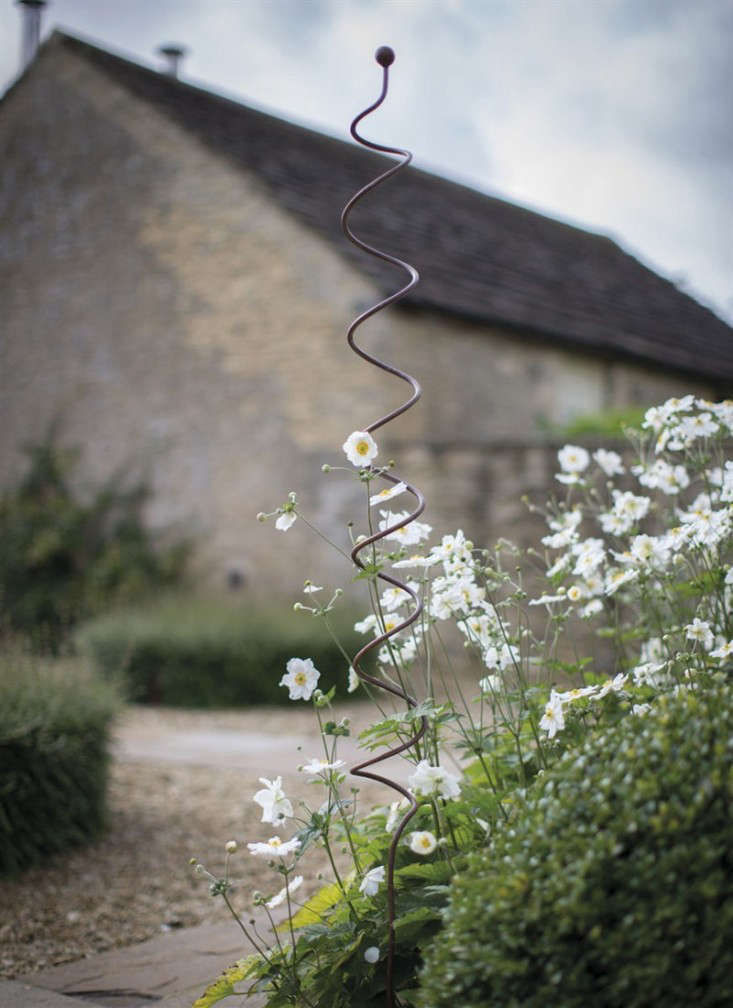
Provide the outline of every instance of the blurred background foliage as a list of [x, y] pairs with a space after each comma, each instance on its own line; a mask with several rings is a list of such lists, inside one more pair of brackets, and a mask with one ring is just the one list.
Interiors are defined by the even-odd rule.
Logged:
[[182, 538], [165, 547], [158, 544], [143, 524], [142, 512], [150, 492], [145, 482], [131, 482], [126, 473], [117, 473], [83, 499], [75, 489], [74, 473], [79, 451], [62, 449], [51, 434], [43, 442], [25, 447], [28, 469], [16, 488], [0, 497], [0, 603], [2, 607], [2, 632], [20, 636], [37, 652], [60, 653], [73, 627], [80, 621], [154, 591], [182, 584], [191, 545]]
[[608, 438], [623, 441], [627, 428], [640, 429], [647, 407], [628, 407], [623, 409], [611, 409], [596, 413], [580, 414], [555, 431], [556, 435], [565, 438], [580, 437]]

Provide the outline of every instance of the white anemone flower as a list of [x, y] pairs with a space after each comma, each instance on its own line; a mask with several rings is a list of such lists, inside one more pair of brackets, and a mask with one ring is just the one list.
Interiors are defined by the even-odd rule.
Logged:
[[385, 831], [388, 833], [392, 833], [400, 819], [400, 811], [409, 804], [405, 799], [393, 801], [390, 805], [385, 825]]
[[[432, 530], [430, 525], [410, 519], [410, 512], [406, 511], [394, 513], [388, 510], [380, 510], [381, 517], [378, 526], [379, 531], [385, 532], [390, 529], [394, 529], [385, 536], [385, 540], [394, 540], [406, 546], [418, 544], [429, 537]], [[397, 528], [393, 528], [402, 522], [406, 523]]]
[[409, 845], [411, 852], [424, 856], [427, 856], [435, 850], [437, 846], [437, 840], [433, 833], [429, 831], [418, 831], [412, 833]]
[[733, 639], [724, 643], [714, 650], [710, 652], [710, 656], [714, 658], [723, 659], [733, 656]]
[[336, 770], [345, 765], [344, 760], [337, 760], [333, 762], [318, 758], [313, 758], [310, 762], [299, 767], [300, 771], [310, 774], [319, 774], [331, 771]]
[[491, 645], [484, 650], [483, 660], [488, 669], [497, 668], [502, 672], [511, 666], [516, 665], [520, 657], [519, 648], [515, 645], [504, 644], [498, 647]]
[[541, 540], [542, 544], [551, 549], [560, 549], [577, 541], [578, 535], [574, 528], [568, 527], [550, 535], [544, 536]]
[[648, 712], [651, 708], [651, 703], [642, 703], [638, 704], [632, 704], [631, 712], [633, 715], [642, 716]]
[[281, 841], [279, 836], [274, 836], [264, 843], [248, 843], [248, 848], [253, 855], [270, 857], [285, 858], [298, 851], [301, 845], [300, 841], [297, 837], [285, 842]]
[[551, 530], [555, 532], [561, 532], [565, 530], [576, 530], [582, 519], [582, 512], [578, 507], [571, 510], [563, 510], [554, 516], [548, 519], [548, 525]]
[[298, 875], [293, 878], [280, 892], [273, 897], [265, 904], [268, 909], [273, 909], [280, 905], [302, 885], [303, 877]]
[[492, 695], [503, 690], [503, 679], [498, 675], [492, 674], [483, 678], [479, 682], [479, 687], [482, 693]]
[[431, 555], [426, 557], [419, 554], [413, 554], [398, 561], [393, 564], [393, 568], [409, 568], [416, 567], [425, 569], [434, 565], [439, 562], [439, 557]]
[[593, 696], [598, 692], [598, 687], [593, 685], [583, 687], [579, 687], [557, 694], [558, 697], [562, 704], [570, 703], [576, 700], [582, 699], [586, 697]]
[[295, 511], [285, 511], [277, 517], [275, 524], [275, 528], [280, 531], [287, 531], [295, 522], [297, 518]]
[[594, 599], [585, 605], [581, 611], [581, 617], [588, 619], [599, 613], [603, 610], [603, 604], [600, 599]]
[[347, 693], [354, 693], [358, 688], [361, 681], [353, 666], [349, 666], [348, 677]]
[[630, 528], [632, 523], [628, 519], [611, 512], [598, 514], [598, 519], [604, 532], [614, 535], [620, 536]]
[[581, 542], [577, 543], [572, 547], [571, 552], [577, 559], [572, 572], [584, 578], [595, 572], [598, 567], [603, 563], [605, 556], [605, 548], [603, 540], [595, 538], [589, 538]]
[[401, 494], [407, 490], [407, 484], [401, 481], [391, 487], [387, 487], [377, 493], [370, 496], [369, 502], [370, 506], [385, 502]]
[[367, 963], [371, 964], [375, 964], [379, 960], [380, 954], [378, 947], [374, 946], [371, 946], [364, 950], [364, 959]]
[[[380, 601], [380, 606], [383, 611], [390, 612], [396, 610], [406, 603], [410, 602], [412, 597], [408, 591], [398, 587], [390, 587], [383, 592]], [[409, 586], [416, 592], [420, 589], [412, 582]]]
[[588, 451], [581, 447], [568, 444], [558, 451], [557, 456], [562, 470], [561, 474], [556, 475], [556, 479], [567, 484], [575, 483], [579, 481], [579, 473], [583, 472], [589, 465], [590, 457]]
[[632, 540], [630, 552], [632, 559], [642, 565], [658, 567], [666, 566], [670, 557], [670, 551], [664, 539], [643, 534], [635, 536]]
[[378, 623], [376, 615], [370, 612], [365, 618], [365, 619], [354, 624], [354, 630], [359, 633], [364, 634], [377, 627]]
[[718, 431], [719, 426], [708, 411], [703, 413], [683, 418], [678, 427], [678, 431], [687, 443], [699, 437], [706, 437], [714, 434]]
[[560, 556], [555, 562], [547, 571], [547, 577], [552, 578], [566, 569], [570, 565], [572, 557], [570, 552]]
[[308, 701], [316, 687], [320, 674], [314, 665], [312, 659], [291, 658], [286, 665], [286, 673], [280, 681], [279, 685], [289, 688], [289, 699], [293, 700], [302, 699]]
[[685, 626], [686, 634], [686, 638], [696, 643], [700, 643], [706, 651], [710, 650], [715, 642], [713, 633], [708, 622], [695, 617], [692, 623]]
[[586, 449], [573, 445], [567, 444], [558, 451], [557, 455], [561, 468], [565, 472], [580, 472], [585, 470], [589, 464], [590, 456]]
[[601, 699], [611, 692], [618, 692], [622, 691], [628, 679], [628, 675], [623, 673], [618, 673], [613, 679], [609, 679], [599, 687], [597, 694], [598, 699]]
[[544, 605], [552, 604], [558, 602], [566, 601], [566, 593], [556, 594], [557, 595], [546, 594], [534, 599], [530, 599], [528, 603], [529, 606]]
[[639, 574], [638, 568], [628, 567], [625, 569], [615, 569], [609, 572], [606, 579], [605, 591], [608, 596], [612, 595], [625, 584], [637, 578]]
[[645, 517], [649, 509], [651, 502], [649, 498], [644, 496], [635, 495], [629, 491], [622, 492], [614, 488], [612, 495], [614, 500], [613, 509], [613, 513], [621, 518], [626, 520], [629, 528], [640, 520]]
[[354, 466], [360, 467], [369, 466], [378, 453], [378, 448], [376, 443], [369, 432], [365, 431], [354, 431], [349, 436], [344, 443], [342, 447], [348, 459]]
[[620, 455], [616, 452], [600, 448], [593, 453], [593, 458], [606, 475], [610, 477], [624, 473], [624, 468]]
[[293, 808], [291, 802], [286, 797], [282, 788], [282, 779], [279, 775], [274, 781], [264, 778], [258, 778], [265, 787], [256, 793], [253, 798], [254, 802], [262, 807], [263, 811], [261, 821], [276, 824], [282, 823], [286, 817], [293, 817]]
[[553, 689], [551, 692], [550, 698], [545, 708], [544, 714], [538, 726], [546, 732], [551, 740], [565, 726], [562, 697]]
[[432, 796], [437, 794], [446, 799], [457, 798], [460, 794], [460, 785], [459, 778], [451, 774], [442, 767], [430, 765], [428, 761], [423, 759], [418, 763], [414, 773], [408, 779], [409, 786], [416, 795]]
[[384, 882], [386, 870], [384, 866], [378, 866], [366, 872], [359, 886], [360, 892], [366, 896], [370, 897], [376, 895], [380, 885]]

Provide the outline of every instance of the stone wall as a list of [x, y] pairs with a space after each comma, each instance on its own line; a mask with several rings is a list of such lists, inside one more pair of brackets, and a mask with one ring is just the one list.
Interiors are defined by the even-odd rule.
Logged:
[[[372, 369], [346, 348], [344, 330], [355, 314], [376, 299], [374, 288], [331, 247], [275, 204], [258, 180], [213, 154], [179, 127], [69, 52], [51, 44], [0, 107], [0, 139], [5, 153], [0, 168], [0, 291], [3, 306], [0, 351], [0, 486], [16, 480], [23, 462], [18, 448], [57, 423], [64, 441], [83, 448], [81, 482], [93, 484], [119, 468], [149, 476], [154, 492], [147, 519], [156, 527], [177, 526], [197, 537], [199, 575], [213, 585], [224, 585], [229, 571], [239, 570], [250, 584], [288, 592], [319, 571], [343, 581], [342, 560], [327, 561], [320, 542], [296, 525], [284, 550], [281, 534], [255, 523], [254, 514], [278, 506], [291, 488], [300, 492], [306, 511], [342, 545], [347, 544], [346, 521], [361, 514], [362, 488], [337, 474], [321, 475], [321, 463], [342, 464], [340, 445], [350, 431], [365, 426], [404, 399], [404, 384]], [[710, 388], [644, 367], [578, 354], [517, 334], [420, 311], [396, 309], [382, 313], [361, 330], [366, 347], [414, 373], [424, 385], [423, 401], [391, 426], [380, 459], [395, 455], [406, 478], [424, 487], [430, 500], [428, 519], [439, 530], [461, 525], [478, 541], [532, 535], [519, 496], [529, 490], [543, 496], [552, 482], [554, 447], [543, 444], [540, 431], [580, 413], [655, 401], [688, 391], [711, 394]]]

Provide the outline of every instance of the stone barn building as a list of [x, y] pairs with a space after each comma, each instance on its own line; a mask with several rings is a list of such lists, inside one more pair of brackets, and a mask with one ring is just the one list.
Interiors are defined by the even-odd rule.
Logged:
[[[383, 167], [383, 160], [361, 149], [160, 74], [72, 36], [56, 32], [0, 103], [0, 279], [2, 303], [0, 342], [0, 484], [9, 485], [20, 475], [22, 444], [40, 439], [54, 421], [63, 440], [82, 449], [81, 481], [99, 481], [120, 466], [148, 476], [154, 491], [147, 518], [155, 526], [177, 525], [196, 537], [198, 571], [211, 586], [259, 576], [270, 589], [296, 592], [304, 576], [348, 580], [348, 573], [300, 523], [284, 537], [253, 517], [282, 503], [288, 490], [297, 490], [306, 516], [344, 545], [347, 518], [362, 519], [361, 489], [341, 474], [321, 475], [321, 463], [342, 464], [341, 442], [404, 399], [404, 385], [361, 362], [345, 345], [344, 330], [357, 313], [403, 284], [403, 275], [357, 252], [340, 234], [339, 213], [347, 199]], [[733, 377], [733, 332], [728, 325], [622, 250], [615, 242], [410, 167], [354, 212], [353, 227], [364, 239], [417, 265], [423, 282], [400, 306], [381, 313], [359, 331], [364, 345], [417, 376], [425, 390], [421, 403], [391, 426], [379, 459], [396, 457], [400, 474], [425, 489], [428, 519], [440, 533], [460, 524], [477, 541], [522, 533], [520, 493], [551, 487], [555, 446], [546, 432], [578, 414], [656, 402], [691, 390], [711, 398], [729, 394]]]

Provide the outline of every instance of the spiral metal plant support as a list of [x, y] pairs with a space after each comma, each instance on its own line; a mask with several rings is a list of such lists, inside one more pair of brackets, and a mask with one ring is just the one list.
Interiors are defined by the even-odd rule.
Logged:
[[[419, 281], [419, 274], [413, 266], [364, 242], [353, 233], [348, 222], [352, 209], [364, 196], [410, 163], [412, 156], [409, 151], [377, 144], [362, 137], [357, 130], [359, 123], [382, 104], [387, 94], [389, 69], [395, 58], [393, 49], [382, 45], [374, 55], [383, 70], [382, 92], [375, 102], [355, 117], [350, 128], [351, 136], [364, 147], [399, 157], [399, 161], [356, 193], [345, 206], [340, 220], [345, 236], [364, 252], [405, 270], [410, 278], [406, 285], [359, 315], [351, 324], [347, 333], [348, 344], [355, 353], [380, 369], [401, 379], [411, 387], [412, 393], [405, 403], [363, 429], [370, 434], [377, 431], [413, 406], [421, 396], [421, 387], [414, 377], [368, 353], [356, 343], [354, 336], [359, 326], [372, 316], [405, 296]], [[395, 829], [389, 851], [386, 880], [389, 936], [386, 969], [387, 1008], [394, 1008], [395, 1002], [393, 971], [395, 944], [395, 912], [394, 873], [397, 847], [408, 824], [417, 811], [418, 803], [412, 793], [402, 785], [369, 769], [417, 745], [427, 731], [427, 720], [423, 715], [414, 734], [400, 744], [353, 767], [350, 771], [352, 775], [376, 781], [400, 793], [409, 803], [408, 810]], [[411, 597], [414, 609], [404, 621], [390, 630], [382, 633], [359, 650], [353, 661], [354, 670], [362, 681], [392, 694], [405, 702], [409, 710], [417, 706], [416, 699], [397, 686], [369, 675], [360, 669], [360, 661], [371, 651], [380, 647], [420, 618], [423, 606], [418, 594], [410, 586], [380, 570], [375, 576], [380, 580], [403, 591]], [[358, 542], [350, 553], [354, 564], [362, 570], [366, 568], [361, 556], [382, 539], [414, 522], [424, 512], [425, 500], [420, 490], [381, 468], [377, 475], [391, 484], [405, 483], [407, 491], [415, 498], [416, 507], [406, 518]]]

